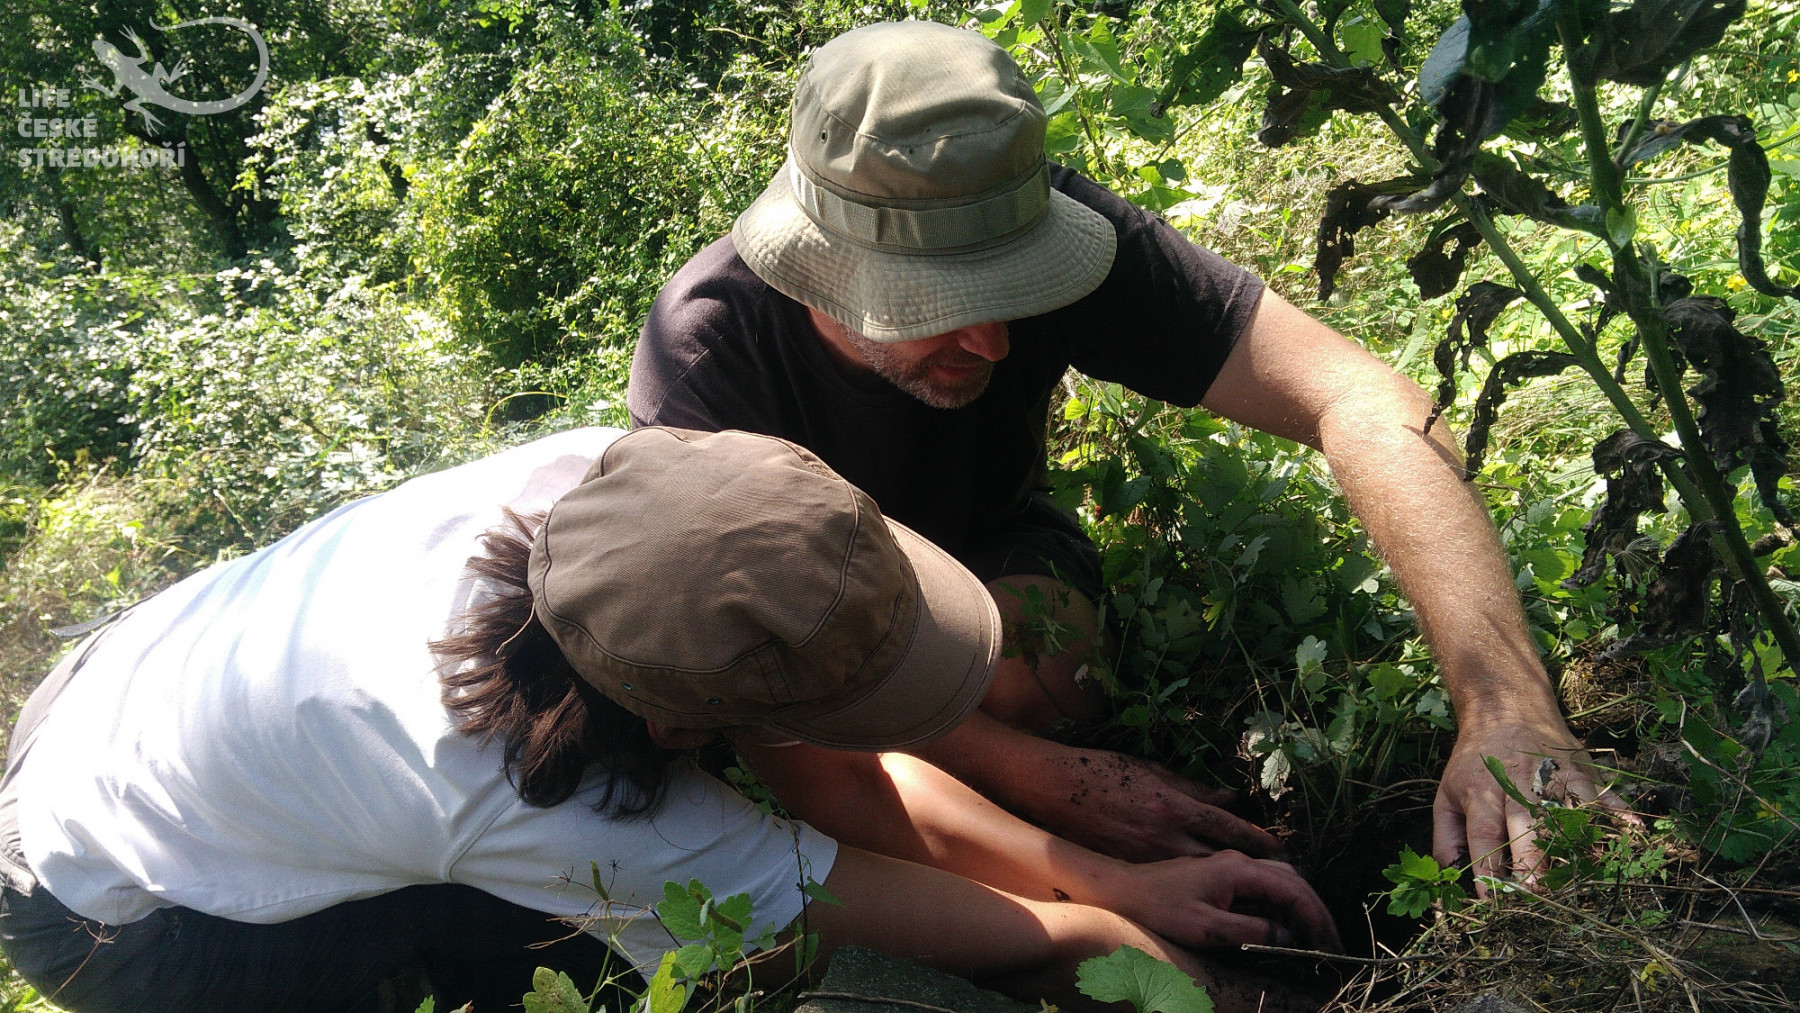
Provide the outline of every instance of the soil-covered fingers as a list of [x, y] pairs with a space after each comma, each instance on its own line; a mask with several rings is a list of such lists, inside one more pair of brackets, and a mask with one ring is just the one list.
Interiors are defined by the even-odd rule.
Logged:
[[1184, 831], [1193, 839], [1208, 846], [1208, 852], [1225, 849], [1237, 850], [1256, 858], [1285, 858], [1286, 852], [1280, 841], [1262, 829], [1241, 818], [1214, 806], [1195, 802]]
[[1064, 837], [1099, 852], [1134, 862], [1207, 855], [1226, 847], [1258, 856], [1281, 854], [1281, 843], [1258, 827], [1204, 800], [1218, 795], [1148, 761], [1115, 753], [1085, 752], [1074, 759], [1065, 812], [1039, 814]]

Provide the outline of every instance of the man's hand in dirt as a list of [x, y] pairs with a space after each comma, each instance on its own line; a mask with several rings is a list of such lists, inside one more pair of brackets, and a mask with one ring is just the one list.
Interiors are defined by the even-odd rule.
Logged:
[[1221, 808], [1235, 797], [1230, 791], [1203, 788], [1155, 763], [1113, 752], [1071, 749], [1055, 757], [1051, 768], [1043, 773], [1059, 787], [1056, 794], [1034, 808], [1033, 816], [1063, 837], [1101, 853], [1139, 863], [1182, 856], [1205, 856], [1230, 848], [1258, 858], [1283, 856], [1282, 844], [1265, 831]]
[[1251, 858], [1239, 852], [1227, 850], [1203, 857], [1182, 858], [1125, 867], [1112, 902], [1119, 912], [1174, 943], [1192, 949], [1235, 947], [1244, 943], [1285, 946], [1340, 952], [1343, 948], [1334, 922], [1321, 899], [1292, 866], [1280, 861]]
[[[1434, 856], [1443, 865], [1472, 863], [1477, 877], [1506, 878], [1509, 873], [1529, 887], [1543, 872], [1544, 856], [1537, 843], [1532, 814], [1507, 794], [1486, 766], [1485, 757], [1499, 757], [1512, 784], [1529, 799], [1533, 796], [1536, 778], [1547, 757], [1555, 762], [1543, 784], [1541, 797], [1563, 804], [1597, 802], [1634, 820], [1617, 794], [1603, 787], [1601, 773], [1558, 715], [1464, 725], [1443, 775], [1434, 804]], [[1477, 878], [1477, 892], [1486, 896], [1486, 886]]]

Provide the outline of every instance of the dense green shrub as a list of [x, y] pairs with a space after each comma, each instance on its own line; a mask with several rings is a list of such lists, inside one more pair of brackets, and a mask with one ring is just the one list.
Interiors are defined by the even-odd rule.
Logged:
[[547, 56], [521, 72], [470, 133], [449, 163], [419, 182], [419, 264], [434, 287], [458, 336], [486, 348], [506, 366], [631, 341], [661, 282], [700, 247], [728, 230], [732, 218], [780, 162], [782, 146], [780, 82], [746, 61], [737, 88], [724, 95], [697, 88], [669, 64], [645, 58], [632, 35], [616, 22], [602, 19], [592, 31], [559, 36], [546, 44]]

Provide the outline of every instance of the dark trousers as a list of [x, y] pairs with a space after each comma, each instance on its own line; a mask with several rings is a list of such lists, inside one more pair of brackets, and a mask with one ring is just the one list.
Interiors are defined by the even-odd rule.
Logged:
[[[427, 993], [445, 1013], [472, 1000], [476, 1013], [492, 1013], [517, 1007], [539, 965], [568, 973], [585, 994], [607, 974], [630, 973], [600, 940], [472, 887], [438, 883], [410, 887], [276, 924], [244, 924], [182, 908], [162, 909], [124, 926], [104, 925], [75, 915], [40, 887], [25, 895], [10, 887], [0, 890], [0, 943], [18, 971], [48, 999], [74, 1012], [191, 1013], [226, 1010], [411, 1013]], [[598, 999], [614, 1011], [629, 1008], [616, 985]]]

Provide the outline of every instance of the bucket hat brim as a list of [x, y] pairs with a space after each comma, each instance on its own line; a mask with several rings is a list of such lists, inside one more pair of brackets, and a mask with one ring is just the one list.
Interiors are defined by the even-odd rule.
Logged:
[[886, 520], [897, 544], [910, 562], [917, 584], [918, 617], [901, 663], [871, 691], [852, 702], [818, 701], [771, 716], [764, 728], [824, 748], [864, 751], [901, 749], [934, 739], [958, 725], [984, 698], [1001, 655], [1001, 620], [992, 595], [969, 570], [933, 543], [897, 522]]
[[1107, 218], [1052, 188], [1045, 214], [1028, 229], [998, 245], [975, 250], [912, 254], [873, 249], [822, 227], [799, 205], [792, 184], [793, 163], [791, 157], [756, 201], [736, 221], [731, 235], [738, 253], [755, 274], [782, 294], [823, 312], [854, 332], [876, 342], [898, 342], [939, 335], [965, 326], [1037, 316], [1073, 303], [1098, 287], [1110, 271], [1117, 243], [1115, 228]]

